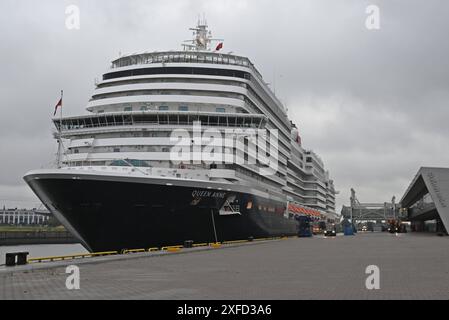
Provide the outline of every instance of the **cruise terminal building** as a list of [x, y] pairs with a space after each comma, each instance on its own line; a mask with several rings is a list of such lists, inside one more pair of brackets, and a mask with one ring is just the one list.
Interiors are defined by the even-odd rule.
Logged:
[[[403, 196], [401, 202], [402, 209], [407, 213], [407, 217], [411, 224], [412, 231], [430, 231], [446, 234], [449, 229], [449, 168], [442, 168], [422, 167], [418, 172]], [[430, 221], [433, 222], [433, 228], [429, 230], [428, 226]]]

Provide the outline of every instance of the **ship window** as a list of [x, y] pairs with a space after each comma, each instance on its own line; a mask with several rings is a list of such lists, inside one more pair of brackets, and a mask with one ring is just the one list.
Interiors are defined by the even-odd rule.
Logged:
[[221, 107], [217, 107], [219, 108], [216, 108], [216, 112], [223, 113], [224, 113], [226, 109]]
[[179, 106], [178, 110], [179, 108], [179, 111], [188, 111], [189, 110], [188, 106]]
[[184, 125], [188, 124], [188, 116], [180, 116], [179, 119], [179, 124], [184, 124]]
[[168, 111], [169, 110], [168, 106], [159, 106], [159, 111]]
[[[119, 71], [108, 73], [103, 76], [103, 80], [107, 80], [117, 78], [135, 76], [143, 75], [160, 74], [189, 74], [210, 75], [232, 77], [236, 77], [240, 78], [251, 79], [250, 74], [246, 72], [238, 70], [232, 70], [209, 68], [201, 68], [179, 67], [167, 67], [163, 68], [148, 68]], [[186, 61], [189, 61], [191, 57], [188, 54], [185, 58]], [[211, 57], [207, 57], [207, 62], [211, 61]], [[231, 65], [235, 61], [230, 61]]]
[[174, 115], [170, 115], [172, 116], [169, 116], [169, 123], [172, 124], [177, 124], [178, 122], [178, 116]]
[[146, 111], [147, 110], [147, 106], [141, 106], [140, 110], [142, 111]]
[[217, 125], [218, 123], [218, 117], [210, 117], [209, 120], [209, 125]]
[[104, 113], [104, 110], [98, 110], [97, 113]]
[[124, 111], [128, 112], [126, 111], [132, 111], [132, 107], [126, 107], [125, 106]]
[[120, 152], [120, 148], [115, 148], [114, 147], [113, 152]]
[[168, 116], [161, 115], [160, 117], [159, 115], [159, 124], [168, 124]]

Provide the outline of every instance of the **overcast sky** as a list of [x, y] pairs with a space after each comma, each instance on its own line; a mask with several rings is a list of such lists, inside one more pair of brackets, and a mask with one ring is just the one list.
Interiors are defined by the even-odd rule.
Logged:
[[[420, 1], [404, 0], [367, 1], [361, 0], [228, 0], [164, 0], [52, 1], [0, 0], [0, 146], [1, 154], [0, 177], [0, 205], [23, 207], [37, 206], [38, 201], [22, 180], [22, 176], [29, 170], [47, 166], [54, 160], [57, 146], [51, 135], [52, 131], [51, 116], [60, 91], [64, 89], [64, 113], [72, 115], [82, 113], [94, 87], [94, 80], [108, 69], [110, 61], [121, 53], [144, 51], [179, 49], [182, 41], [191, 37], [190, 27], [195, 25], [198, 15], [204, 13], [215, 36], [225, 39], [223, 51], [249, 56], [285, 104], [292, 119], [298, 124], [305, 148], [314, 150], [322, 157], [339, 191], [338, 207], [349, 202], [349, 188], [354, 187], [361, 202], [389, 201], [394, 194], [399, 200], [420, 166], [449, 166], [449, 34], [449, 1], [433, 0]], [[380, 9], [380, 30], [369, 30], [365, 27], [366, 7], [375, 3]], [[80, 8], [80, 30], [67, 30], [65, 8], [72, 3]]]

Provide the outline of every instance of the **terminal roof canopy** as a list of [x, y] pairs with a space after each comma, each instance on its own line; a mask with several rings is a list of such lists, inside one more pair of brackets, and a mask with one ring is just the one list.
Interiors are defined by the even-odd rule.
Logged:
[[449, 168], [437, 168], [423, 167], [418, 172], [402, 198], [401, 203], [402, 207], [407, 208], [413, 204], [428, 192], [429, 193], [441, 219], [446, 229], [449, 230]]

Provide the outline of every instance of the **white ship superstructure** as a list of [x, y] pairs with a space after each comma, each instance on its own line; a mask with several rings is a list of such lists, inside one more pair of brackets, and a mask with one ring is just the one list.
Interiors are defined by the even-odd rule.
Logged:
[[[123, 55], [112, 61], [111, 67], [96, 84], [94, 92], [86, 107], [88, 114], [74, 117], [54, 118], [57, 129], [56, 137], [61, 139], [64, 153], [60, 158], [60, 171], [74, 174], [84, 172], [92, 175], [117, 176], [135, 176], [144, 179], [164, 179], [166, 187], [180, 181], [190, 182], [189, 186], [228, 191], [249, 189], [253, 194], [287, 204], [294, 203], [331, 215], [335, 213], [335, 189], [322, 161], [314, 152], [303, 148], [297, 127], [289, 120], [286, 110], [248, 58], [211, 49], [212, 38], [204, 20], [194, 29], [194, 40], [185, 43], [183, 51], [145, 52]], [[261, 163], [172, 163], [171, 151], [175, 143], [170, 137], [175, 129], [187, 129], [194, 137], [193, 128], [199, 123], [202, 129], [234, 130], [237, 135], [245, 129], [277, 129], [278, 163], [276, 173], [269, 175], [260, 174]], [[275, 211], [274, 207], [259, 204], [259, 210]], [[244, 158], [252, 157], [250, 151], [243, 147]], [[247, 202], [246, 209], [250, 210], [254, 202]], [[230, 152], [235, 152], [239, 145], [232, 145]], [[191, 143], [195, 144], [193, 137]]]
[[[266, 184], [267, 188], [284, 191], [293, 201], [322, 211], [335, 212], [335, 193], [333, 185], [321, 159], [312, 151], [303, 149], [295, 125], [289, 120], [283, 104], [278, 100], [249, 59], [234, 55], [210, 51], [208, 44], [210, 39], [200, 37], [196, 44], [188, 47], [188, 51], [149, 52], [137, 53], [120, 57], [113, 61], [111, 70], [104, 75], [102, 81], [98, 82], [86, 109], [91, 113], [85, 116], [64, 118], [62, 130], [67, 150], [63, 163], [66, 166], [113, 166], [118, 164], [120, 159], [127, 159], [136, 167], [151, 167], [151, 174], [174, 175], [180, 171], [180, 166], [170, 163], [170, 151], [174, 144], [169, 142], [172, 131], [181, 127], [191, 129], [195, 121], [200, 121], [203, 129], [211, 127], [223, 130], [231, 128], [273, 128], [279, 130], [279, 170], [275, 176], [256, 177], [250, 165], [218, 165], [217, 169], [211, 169], [205, 164], [184, 169], [182, 176], [220, 178], [219, 172], [223, 173], [222, 178], [233, 177]], [[200, 22], [197, 30], [207, 30], [205, 24]], [[59, 118], [54, 123], [58, 125]]]

